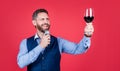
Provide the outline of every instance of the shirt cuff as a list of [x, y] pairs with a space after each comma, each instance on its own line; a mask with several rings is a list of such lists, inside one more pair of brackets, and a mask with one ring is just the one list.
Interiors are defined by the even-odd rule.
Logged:
[[88, 49], [90, 46], [91, 41], [90, 43], [90, 37], [88, 37], [84, 36], [83, 40], [85, 49]]

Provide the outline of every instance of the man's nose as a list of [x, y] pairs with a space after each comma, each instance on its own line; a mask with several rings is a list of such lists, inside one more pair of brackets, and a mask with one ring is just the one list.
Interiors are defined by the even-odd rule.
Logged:
[[48, 23], [48, 20], [46, 19], [45, 18], [44, 23]]

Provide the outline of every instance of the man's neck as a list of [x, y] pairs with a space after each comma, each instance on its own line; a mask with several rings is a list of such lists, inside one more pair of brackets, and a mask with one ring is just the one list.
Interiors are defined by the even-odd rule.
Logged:
[[37, 31], [37, 35], [41, 38], [43, 37], [44, 33], [40, 31]]

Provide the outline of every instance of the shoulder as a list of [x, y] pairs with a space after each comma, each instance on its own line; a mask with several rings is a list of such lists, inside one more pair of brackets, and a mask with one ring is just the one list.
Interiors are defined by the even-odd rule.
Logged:
[[52, 39], [53, 38], [58, 38], [54, 36], [55, 35], [50, 35]]
[[35, 35], [31, 36], [25, 39], [28, 39], [26, 40], [30, 39], [34, 39]]
[[34, 38], [34, 36], [30, 36], [30, 37], [25, 38], [21, 40], [20, 45], [24, 45], [23, 44], [25, 45], [28, 39]]
[[25, 39], [23, 39], [20, 43], [20, 47], [25, 46], [27, 41], [26, 37]]
[[52, 41], [53, 40], [57, 40], [57, 37], [56, 37], [52, 35], [50, 35]]

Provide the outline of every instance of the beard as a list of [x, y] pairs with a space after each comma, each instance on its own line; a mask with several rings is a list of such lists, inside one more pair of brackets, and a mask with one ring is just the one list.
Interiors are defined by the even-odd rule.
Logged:
[[[41, 26], [37, 24], [36, 27], [39, 31], [44, 33], [45, 31], [50, 29], [50, 25], [47, 23], [42, 24]], [[49, 28], [45, 29], [43, 28], [44, 24], [45, 25]]]

